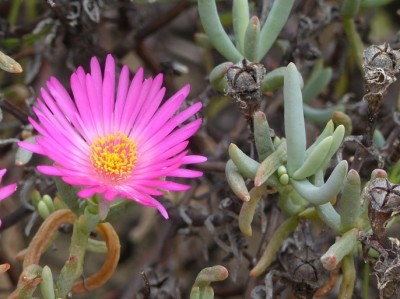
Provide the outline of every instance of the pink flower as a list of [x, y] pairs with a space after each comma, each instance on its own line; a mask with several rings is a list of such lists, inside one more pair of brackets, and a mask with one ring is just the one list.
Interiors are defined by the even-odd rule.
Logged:
[[[13, 193], [14, 193], [17, 187], [16, 183], [15, 183], [2, 187], [0, 187], [0, 201], [8, 197]], [[7, 170], [5, 169], [0, 169], [0, 182], [2, 181], [3, 177]], [[0, 228], [2, 223], [0, 218]]]
[[78, 194], [81, 198], [87, 198], [97, 194], [102, 194], [106, 200], [113, 201], [117, 196], [133, 200], [143, 205], [157, 208], [164, 217], [169, 218], [166, 210], [153, 196], [163, 195], [163, 191], [186, 191], [190, 186], [165, 180], [166, 177], [194, 178], [201, 176], [203, 172], [181, 168], [184, 165], [204, 162], [206, 157], [188, 154], [188, 140], [200, 127], [202, 120], [197, 119], [181, 125], [199, 111], [202, 106], [199, 101], [181, 112], [176, 113], [188, 95], [190, 87], [186, 85], [162, 105], [165, 89], [162, 85], [163, 77], [160, 73], [154, 78], [143, 79], [143, 70], [139, 69], [130, 83], [128, 66], [122, 67], [117, 87], [115, 80], [115, 65], [113, 57], [108, 54], [103, 76], [97, 58], [91, 58], [91, 72], [86, 74], [81, 66], [71, 75], [72, 98], [56, 78], [52, 77], [47, 83], [48, 91], [41, 89], [42, 100], [38, 98], [38, 106], [33, 108], [39, 122], [30, 119], [31, 124], [40, 134], [36, 139], [37, 143], [19, 142], [21, 146], [35, 153], [47, 156], [55, 163], [51, 166], [44, 165], [38, 166], [38, 170], [46, 175], [61, 176], [66, 183], [82, 187]]

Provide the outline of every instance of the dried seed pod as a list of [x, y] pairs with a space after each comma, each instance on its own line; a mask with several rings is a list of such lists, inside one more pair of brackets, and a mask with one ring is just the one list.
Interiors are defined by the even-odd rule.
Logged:
[[366, 94], [364, 95], [364, 99], [368, 104], [368, 123], [363, 144], [369, 147], [372, 143], [372, 138], [376, 125], [378, 114], [385, 95], [389, 86], [396, 81], [396, 75], [399, 71], [400, 67], [400, 50], [394, 50], [386, 43], [378, 46], [376, 45], [372, 45], [365, 50], [363, 54], [363, 65]]
[[383, 178], [377, 178], [368, 186], [366, 190], [367, 196], [371, 199], [370, 203], [373, 209], [380, 212], [391, 213], [400, 211], [400, 185], [390, 183], [387, 179]]
[[260, 89], [262, 80], [266, 71], [263, 65], [258, 63], [253, 63], [245, 59], [242, 60], [242, 61], [232, 66], [228, 71], [226, 75], [226, 78], [228, 82], [227, 94], [231, 95], [238, 104], [241, 111], [249, 123], [252, 128], [252, 120], [254, 112], [259, 110], [261, 93]]

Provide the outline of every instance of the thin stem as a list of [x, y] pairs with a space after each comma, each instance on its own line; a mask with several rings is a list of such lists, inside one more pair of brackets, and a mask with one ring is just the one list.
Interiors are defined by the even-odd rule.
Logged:
[[72, 287], [73, 287], [74, 281], [80, 277], [83, 271], [83, 265], [87, 244], [91, 233], [96, 226], [99, 220], [99, 216], [91, 213], [87, 211], [83, 216], [82, 214], [74, 224], [73, 233], [71, 238], [71, 242], [68, 259], [61, 271], [56, 286], [56, 296], [62, 298], [66, 298]]
[[114, 272], [117, 266], [119, 260], [120, 254], [120, 244], [119, 239], [117, 234], [113, 228], [109, 223], [101, 223], [96, 225], [96, 229], [102, 236], [107, 247], [107, 255], [106, 260], [102, 266], [100, 270], [93, 275], [87, 278], [84, 282], [80, 281], [74, 284], [72, 291], [74, 293], [80, 293], [95, 289], [103, 285], [111, 276]]
[[363, 271], [362, 288], [362, 298], [364, 299], [368, 299], [369, 291], [369, 284], [370, 270], [370, 266], [369, 262], [366, 262], [364, 265]]

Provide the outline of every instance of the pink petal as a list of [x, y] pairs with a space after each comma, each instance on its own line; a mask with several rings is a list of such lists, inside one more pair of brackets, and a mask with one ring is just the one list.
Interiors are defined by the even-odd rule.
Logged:
[[37, 166], [38, 171], [39, 171], [44, 174], [52, 176], [60, 176], [63, 174], [60, 171], [60, 170], [53, 166], [39, 165], [41, 166]]
[[16, 183], [14, 183], [0, 188], [0, 200], [2, 200], [8, 197], [13, 193], [14, 193], [17, 187]]

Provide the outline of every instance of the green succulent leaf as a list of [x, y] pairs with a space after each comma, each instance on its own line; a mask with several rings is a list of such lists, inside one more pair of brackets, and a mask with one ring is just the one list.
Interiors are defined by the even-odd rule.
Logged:
[[258, 168], [259, 168], [260, 163], [252, 159], [248, 156], [235, 145], [236, 144], [231, 143], [228, 150], [229, 154], [230, 157], [236, 166], [239, 172], [246, 178], [254, 179], [256, 173]]
[[319, 143], [327, 137], [332, 135], [334, 131], [334, 124], [332, 120], [330, 120], [326, 125], [324, 129], [312, 145], [306, 150], [306, 155], [305, 153], [306, 158], [310, 155], [319, 144]]
[[41, 293], [44, 299], [55, 299], [55, 295], [53, 278], [51, 270], [48, 266], [44, 266], [42, 272], [41, 276], [42, 280], [40, 284], [40, 287]]
[[321, 258], [321, 261], [325, 269], [330, 270], [328, 271], [334, 270], [344, 257], [352, 252], [358, 240], [358, 229], [354, 228], [346, 232], [339, 240], [335, 242]]
[[325, 108], [314, 108], [308, 105], [309, 104], [304, 104], [303, 109], [305, 118], [317, 124], [323, 124], [329, 121], [332, 117], [333, 113], [337, 111], [344, 112], [346, 107], [342, 104], [337, 104], [333, 106]]
[[303, 99], [304, 103], [308, 103], [309, 102], [318, 96], [325, 88], [329, 83], [332, 77], [332, 69], [330, 68], [324, 68], [320, 70], [312, 72], [309, 79], [306, 82], [304, 86], [303, 93]]
[[343, 160], [334, 169], [326, 183], [318, 187], [312, 184], [307, 179], [299, 181], [293, 179], [289, 180], [293, 187], [298, 193], [302, 197], [309, 202], [314, 205], [321, 205], [327, 203], [337, 195], [342, 187], [347, 171], [348, 166], [347, 161]]
[[12, 58], [9, 56], [0, 51], [0, 69], [12, 73], [19, 73], [23, 72], [23, 70], [20, 64]]
[[190, 299], [200, 299], [200, 288], [196, 286], [194, 287], [192, 287], [190, 295]]
[[263, 92], [269, 92], [274, 91], [283, 86], [284, 82], [284, 75], [286, 68], [287, 67], [279, 67], [267, 73], [264, 77], [261, 84], [261, 88]]
[[260, 39], [260, 24], [259, 19], [255, 16], [253, 16], [248, 24], [245, 35], [244, 42], [244, 56], [250, 61], [254, 62], [258, 62], [258, 54]]
[[250, 200], [244, 203], [243, 203], [239, 216], [239, 227], [242, 233], [246, 235], [247, 236], [252, 236], [252, 231], [251, 224], [253, 220], [255, 211], [258, 205], [258, 203], [263, 196], [267, 194], [267, 190], [265, 187], [261, 186], [262, 187], [255, 187], [250, 190]]
[[270, 133], [270, 128], [267, 120], [265, 114], [261, 111], [256, 111], [253, 117], [254, 125], [254, 138], [259, 160], [262, 161], [266, 159], [271, 153], [275, 151], [275, 149]]
[[322, 167], [331, 147], [333, 140], [333, 136], [328, 136], [323, 140], [316, 146], [315, 146], [313, 150], [306, 158], [304, 162], [299, 169], [298, 168], [291, 177], [296, 180], [301, 180], [313, 175]]
[[209, 79], [211, 86], [216, 90], [221, 92], [225, 92], [226, 88], [228, 87], [228, 83], [225, 76], [228, 70], [233, 66], [233, 62], [225, 62], [217, 66], [210, 72]]
[[336, 211], [330, 202], [329, 202], [322, 205], [315, 206], [317, 212], [320, 219], [332, 229], [335, 233], [339, 233], [340, 232], [341, 218], [339, 214]]
[[258, 61], [259, 61], [265, 56], [272, 46], [286, 23], [288, 19], [289, 15], [294, 3], [294, 0], [275, 0], [271, 9], [269, 13], [266, 21], [262, 27], [260, 35], [260, 41]]
[[343, 112], [339, 111], [335, 111], [332, 115], [332, 119], [333, 123], [337, 126], [342, 125], [345, 127], [345, 136], [347, 136], [351, 135], [352, 129], [352, 123], [351, 119], [348, 115]]
[[287, 186], [286, 188], [281, 188], [278, 203], [279, 206], [284, 213], [290, 216], [294, 216], [299, 214], [302, 210], [303, 211], [308, 204], [308, 202], [303, 199], [291, 186]]
[[243, 59], [243, 55], [238, 51], [226, 33], [220, 21], [217, 9], [215, 0], [198, 0], [198, 8], [201, 21], [205, 31], [209, 37], [210, 41], [217, 50], [228, 60], [232, 62], [236, 63]]
[[242, 175], [239, 172], [236, 166], [232, 160], [229, 160], [226, 165], [225, 172], [226, 178], [229, 185], [232, 190], [236, 196], [238, 196], [241, 200], [246, 202], [250, 200], [250, 195], [245, 182]]
[[332, 135], [333, 140], [330, 148], [323, 162], [323, 163], [326, 167], [330, 162], [331, 159], [335, 154], [341, 145], [342, 144], [345, 133], [345, 129], [343, 125], [339, 125], [335, 130], [333, 134]]
[[377, 149], [381, 149], [385, 146], [386, 142], [385, 138], [381, 131], [377, 129], [375, 129], [373, 135], [373, 143], [379, 148]]
[[356, 170], [351, 169], [348, 173], [345, 180], [340, 200], [337, 206], [338, 211], [341, 216], [341, 230], [345, 231], [355, 227], [358, 218], [362, 211], [361, 200], [361, 182], [359, 174]]
[[344, 18], [355, 18], [357, 15], [359, 11], [361, 0], [342, 0], [341, 11], [341, 17]]
[[260, 186], [266, 182], [282, 164], [286, 162], [287, 155], [286, 148], [286, 142], [281, 142], [275, 151], [271, 154], [260, 164], [258, 168], [254, 179], [254, 183], [256, 187]]
[[236, 46], [238, 50], [242, 53], [244, 53], [244, 43], [246, 30], [249, 22], [249, 7], [248, 0], [233, 0], [232, 12], [233, 20], [233, 28], [235, 36]]
[[198, 286], [201, 289], [207, 287], [212, 282], [222, 281], [225, 280], [228, 276], [228, 270], [224, 267], [219, 265], [215, 265], [217, 266], [208, 267], [201, 270], [197, 276], [195, 281], [194, 286]]
[[306, 137], [303, 110], [303, 106], [301, 88], [302, 83], [299, 78], [299, 73], [296, 67], [292, 62], [287, 67], [284, 76], [284, 119], [287, 148], [287, 167], [290, 177], [298, 169], [300, 168], [304, 161], [306, 148]]

